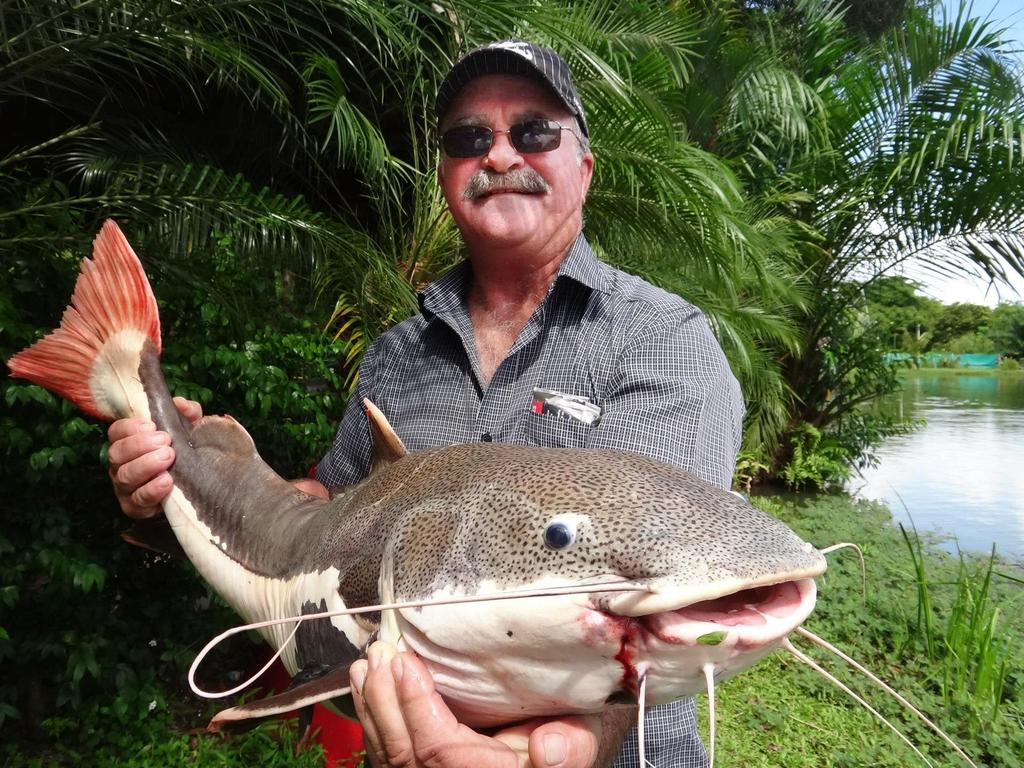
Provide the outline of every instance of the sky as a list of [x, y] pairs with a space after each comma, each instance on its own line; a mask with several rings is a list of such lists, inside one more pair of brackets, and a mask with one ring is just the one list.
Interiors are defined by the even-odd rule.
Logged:
[[[921, 292], [946, 303], [963, 302], [993, 306], [1000, 301], [1024, 301], [1024, 278], [1017, 278], [1011, 282], [1017, 293], [1002, 286], [999, 291], [989, 287], [986, 280], [981, 278], [958, 277], [954, 279], [939, 278], [923, 270], [908, 268], [903, 274], [925, 285]], [[1006, 38], [1012, 42], [1011, 48], [1017, 51], [1017, 56], [1024, 60], [1024, 3], [1019, 0], [974, 0], [971, 10], [971, 16], [989, 19], [996, 27], [1006, 27]], [[942, 5], [948, 15], [955, 18], [959, 5], [959, 0], [942, 0]]]

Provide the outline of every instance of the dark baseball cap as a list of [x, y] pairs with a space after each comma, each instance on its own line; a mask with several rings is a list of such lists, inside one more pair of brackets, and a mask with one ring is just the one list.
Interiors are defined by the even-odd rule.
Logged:
[[548, 87], [558, 98], [575, 118], [584, 136], [589, 137], [583, 106], [572, 80], [569, 68], [564, 59], [551, 49], [520, 40], [514, 39], [494, 42], [471, 51], [462, 57], [452, 68], [440, 86], [435, 101], [435, 114], [440, 121], [459, 92], [473, 79], [487, 75], [519, 75], [539, 81]]

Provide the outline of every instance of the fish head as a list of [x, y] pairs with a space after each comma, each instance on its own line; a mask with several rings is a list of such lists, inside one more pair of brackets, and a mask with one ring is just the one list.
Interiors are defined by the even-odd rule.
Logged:
[[[785, 525], [737, 497], [672, 466], [626, 452], [524, 448], [496, 445], [464, 447], [471, 459], [457, 465], [458, 482], [439, 495], [429, 495], [398, 521], [388, 541], [390, 590], [396, 600], [442, 600], [476, 595], [481, 601], [403, 609], [396, 619], [401, 641], [424, 658], [442, 695], [469, 725], [491, 725], [531, 716], [597, 711], [611, 705], [636, 703], [639, 679], [646, 676], [648, 704], [668, 702], [704, 689], [706, 664], [720, 681], [754, 664], [773, 649], [812, 612], [815, 599], [814, 578], [825, 571], [824, 556]], [[563, 590], [565, 594], [498, 600], [489, 599], [520, 590]]]

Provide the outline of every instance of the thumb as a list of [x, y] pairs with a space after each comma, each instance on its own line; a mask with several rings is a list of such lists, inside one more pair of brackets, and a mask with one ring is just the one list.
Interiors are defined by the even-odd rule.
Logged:
[[602, 724], [599, 716], [578, 716], [563, 718], [546, 723], [533, 730], [529, 740], [529, 755], [531, 764], [537, 768], [590, 768], [597, 758], [602, 732]]

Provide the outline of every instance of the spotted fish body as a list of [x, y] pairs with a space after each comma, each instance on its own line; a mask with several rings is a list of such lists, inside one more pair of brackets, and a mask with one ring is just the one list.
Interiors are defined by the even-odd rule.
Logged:
[[[53, 389], [100, 418], [144, 417], [171, 433], [177, 459], [171, 471], [176, 488], [164, 503], [165, 515], [184, 551], [204, 578], [248, 622], [377, 604], [528, 589], [623, 582], [636, 589], [405, 609], [303, 622], [293, 643], [282, 624], [262, 630], [292, 673], [313, 668], [345, 670], [375, 633], [418, 652], [430, 669], [439, 690], [463, 721], [478, 726], [511, 722], [528, 716], [588, 712], [636, 700], [638, 679], [646, 675], [648, 703], [667, 702], [702, 689], [706, 663], [721, 680], [759, 660], [806, 618], [814, 604], [814, 579], [826, 569], [823, 556], [782, 524], [736, 497], [662, 462], [623, 452], [536, 448], [484, 443], [426, 450], [381, 463], [367, 479], [328, 502], [303, 494], [264, 464], [244, 428], [228, 417], [206, 417], [192, 426], [177, 413], [160, 371], [157, 309], [140, 264], [114, 223], [108, 222], [97, 239], [93, 261], [87, 261], [61, 328], [9, 362], [11, 372]], [[340, 690], [328, 686], [314, 697], [329, 698]]]

